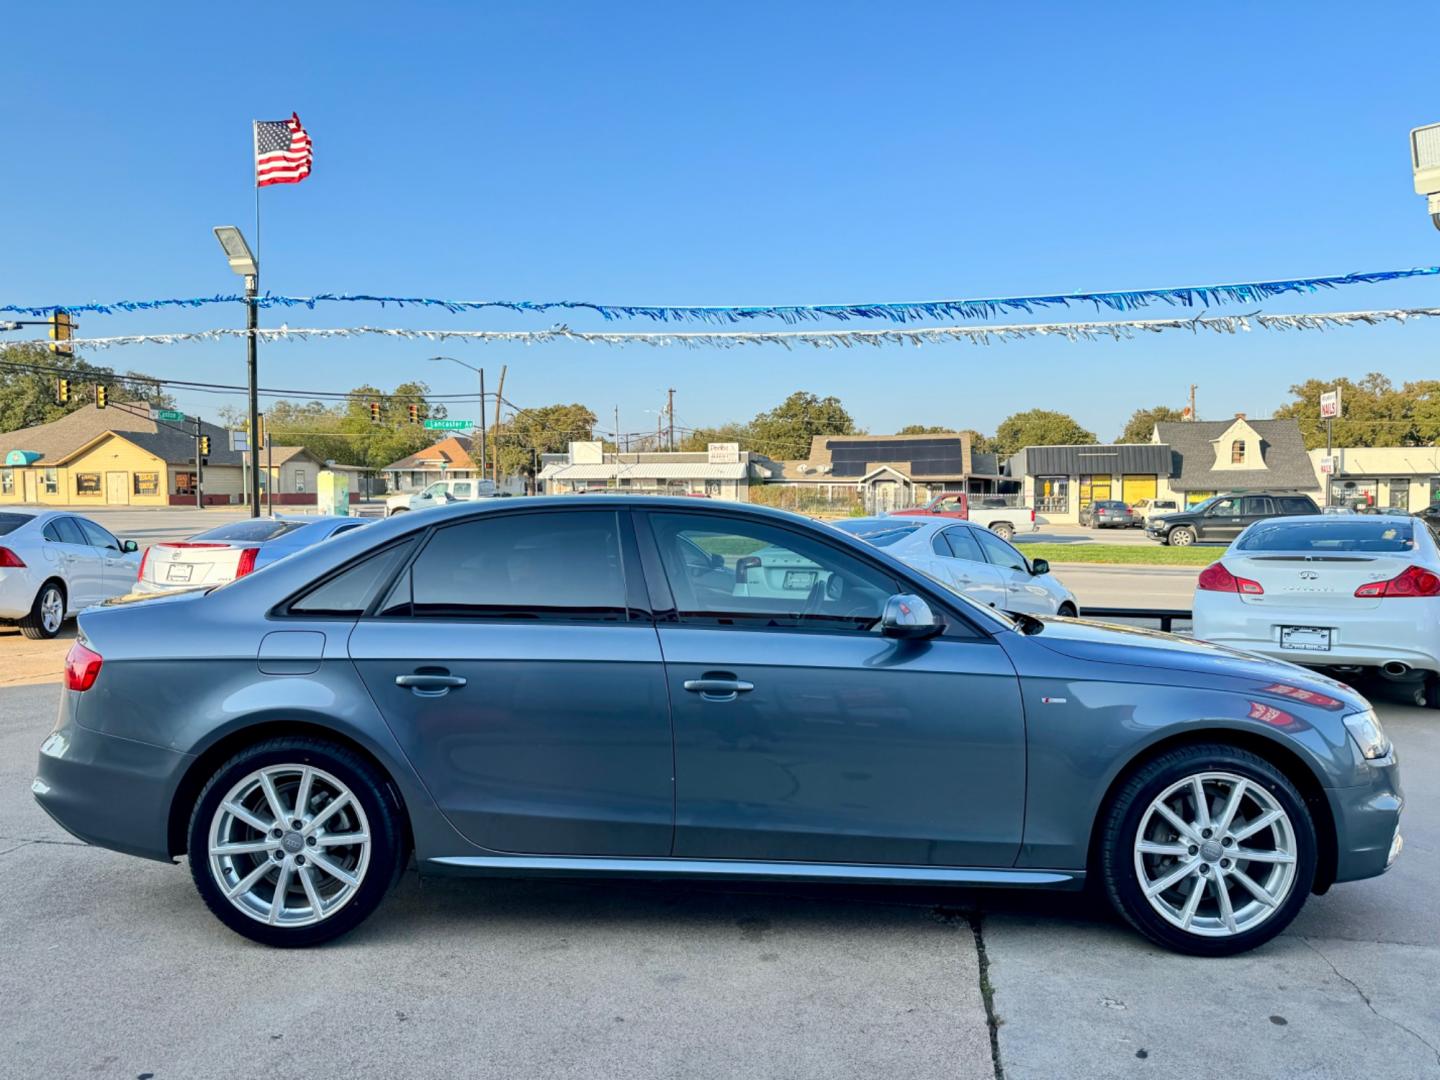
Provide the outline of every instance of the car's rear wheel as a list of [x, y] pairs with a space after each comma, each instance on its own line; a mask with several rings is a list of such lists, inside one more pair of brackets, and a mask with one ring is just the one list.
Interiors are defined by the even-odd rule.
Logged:
[[64, 621], [66, 604], [64, 588], [58, 581], [47, 581], [38, 592], [30, 611], [17, 622], [24, 637], [37, 640], [52, 639], [59, 633]]
[[1103, 882], [1114, 906], [1130, 923], [1152, 940], [1175, 951], [1206, 956], [1232, 955], [1256, 947], [1282, 931], [1302, 908], [1314, 880], [1317, 846], [1313, 820], [1301, 796], [1282, 772], [1256, 754], [1222, 744], [1178, 748], [1146, 763], [1129, 778], [1105, 812], [1099, 857]]
[[390, 786], [368, 761], [342, 747], [312, 738], [282, 738], [262, 742], [237, 754], [213, 773], [196, 802], [189, 826], [190, 867], [197, 889], [212, 912], [233, 931], [264, 944], [285, 947], [316, 945], [351, 930], [377, 908], [403, 868], [406, 853], [399, 801]]
[[1166, 537], [1166, 542], [1173, 546], [1189, 546], [1195, 542], [1196, 534], [1192, 529], [1186, 526], [1177, 526], [1169, 531]]
[[1015, 532], [1013, 525], [1006, 523], [998, 523], [990, 527], [991, 531], [1000, 538], [1008, 542], [1013, 539]]

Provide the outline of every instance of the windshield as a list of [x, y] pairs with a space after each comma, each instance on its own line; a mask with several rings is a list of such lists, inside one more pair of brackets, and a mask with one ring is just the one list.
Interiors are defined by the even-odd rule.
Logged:
[[872, 521], [843, 521], [834, 523], [836, 528], [855, 536], [877, 547], [887, 547], [917, 531], [921, 526], [917, 524], [909, 525], [886, 521], [882, 522]]
[[211, 541], [235, 543], [253, 543], [269, 541], [294, 531], [304, 526], [303, 522], [260, 519], [223, 525], [190, 537], [191, 541]]
[[1406, 553], [1414, 550], [1413, 528], [1408, 522], [1372, 521], [1357, 516], [1332, 520], [1314, 521], [1274, 520], [1257, 524], [1245, 533], [1234, 546], [1237, 551]]
[[0, 513], [0, 535], [8, 534], [33, 519], [31, 515], [11, 513]]
[[1184, 508], [1184, 512], [1191, 513], [1200, 513], [1207, 509], [1221, 497], [1219, 496], [1213, 496], [1200, 502], [1188, 506]]

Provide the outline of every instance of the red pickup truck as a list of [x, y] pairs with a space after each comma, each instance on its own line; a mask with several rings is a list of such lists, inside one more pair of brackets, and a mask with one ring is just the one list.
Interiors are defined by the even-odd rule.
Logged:
[[1033, 531], [1038, 527], [1033, 508], [1023, 506], [985, 505], [989, 502], [1001, 503], [1002, 499], [996, 496], [976, 496], [973, 503], [971, 494], [964, 492], [945, 492], [936, 496], [924, 506], [891, 512], [892, 516], [936, 516], [968, 520], [984, 526], [1007, 541], [1020, 531]]

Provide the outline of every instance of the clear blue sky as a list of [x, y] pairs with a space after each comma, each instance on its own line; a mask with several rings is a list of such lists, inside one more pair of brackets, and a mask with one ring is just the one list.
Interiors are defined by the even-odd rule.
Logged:
[[[262, 285], [275, 292], [363, 291], [479, 298], [580, 299], [642, 303], [765, 303], [887, 300], [1142, 287], [1440, 264], [1440, 242], [1410, 184], [1407, 130], [1438, 119], [1431, 4], [1275, 3], [1204, 9], [1151, 4], [817, 4], [488, 4], [16, 5], [7, 12], [0, 80], [1, 303], [56, 303], [233, 291], [210, 226], [232, 222], [253, 233], [249, 121], [299, 114], [316, 142], [316, 171], [306, 183], [263, 191]], [[879, 433], [913, 421], [990, 429], [1012, 410], [1060, 407], [1108, 439], [1137, 405], [1181, 404], [1190, 381], [1199, 382], [1202, 415], [1267, 414], [1301, 378], [1382, 371], [1398, 381], [1440, 374], [1440, 325], [1314, 334], [1149, 337], [1133, 343], [958, 345], [899, 350], [702, 352], [577, 346], [428, 348], [417, 343], [281, 344], [262, 349], [262, 383], [310, 389], [427, 377], [437, 392], [469, 391], [473, 377], [453, 365], [422, 365], [434, 350], [510, 371], [505, 395], [524, 405], [579, 400], [628, 431], [653, 426], [666, 386], [677, 388], [677, 420], [690, 427], [754, 415], [797, 388], [840, 395], [861, 425]], [[540, 328], [553, 319], [332, 307], [265, 315], [266, 324]], [[95, 353], [99, 361], [173, 377], [242, 381], [243, 346], [231, 343]], [[1435, 280], [1268, 302], [1269, 311], [1437, 305], [1440, 283]], [[86, 336], [241, 324], [239, 307], [83, 319]], [[193, 396], [182, 403], [214, 411], [216, 399]]]

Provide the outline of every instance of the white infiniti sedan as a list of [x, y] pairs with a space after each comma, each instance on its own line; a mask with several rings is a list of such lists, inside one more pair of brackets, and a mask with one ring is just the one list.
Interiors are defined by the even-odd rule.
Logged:
[[1194, 598], [1194, 633], [1199, 638], [1311, 667], [1373, 668], [1393, 679], [1416, 681], [1429, 707], [1440, 708], [1440, 548], [1432, 531], [1411, 516], [1313, 515], [1262, 520], [1244, 530], [1221, 558], [1201, 573]]
[[1051, 575], [1046, 560], [1028, 560], [1020, 551], [986, 527], [955, 519], [920, 519], [898, 515], [894, 516], [848, 519], [830, 522], [836, 528], [887, 551], [892, 556], [982, 604], [1006, 611], [1037, 615], [1077, 616], [1078, 606], [1073, 594]]
[[54, 638], [67, 617], [104, 600], [127, 593], [135, 579], [141, 556], [134, 541], [121, 541], [90, 519], [62, 511], [16, 509], [0, 511], [0, 622], [16, 622], [26, 637], [37, 639]]

